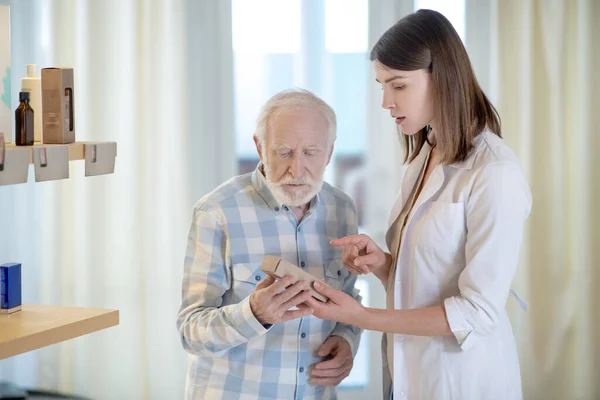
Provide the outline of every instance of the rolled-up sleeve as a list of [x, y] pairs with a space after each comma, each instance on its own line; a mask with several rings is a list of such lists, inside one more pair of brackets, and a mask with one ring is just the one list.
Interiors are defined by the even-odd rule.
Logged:
[[189, 236], [185, 260], [182, 290], [182, 302], [177, 321], [177, 327], [185, 350], [192, 354], [202, 354], [221, 355], [231, 348], [247, 342], [252, 338], [264, 334], [267, 330], [256, 318], [252, 312], [248, 297], [237, 304], [223, 306], [223, 296], [231, 285], [231, 277], [226, 233], [218, 215], [196, 208], [194, 214]]
[[503, 161], [487, 165], [477, 172], [468, 201], [466, 215], [467, 236], [465, 248], [466, 266], [459, 278], [460, 295], [444, 299], [444, 305], [449, 326], [462, 349], [466, 350], [478, 342], [477, 338], [490, 334], [497, 324], [499, 316], [506, 303], [518, 263], [525, 222], [530, 212], [532, 200], [529, 188], [521, 168], [515, 163]]

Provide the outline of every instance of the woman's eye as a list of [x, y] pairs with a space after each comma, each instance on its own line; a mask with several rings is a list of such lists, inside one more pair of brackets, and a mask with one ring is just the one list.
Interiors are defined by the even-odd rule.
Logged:
[[395, 86], [394, 89], [397, 90], [403, 90], [405, 87], [405, 85], [401, 85], [399, 86]]

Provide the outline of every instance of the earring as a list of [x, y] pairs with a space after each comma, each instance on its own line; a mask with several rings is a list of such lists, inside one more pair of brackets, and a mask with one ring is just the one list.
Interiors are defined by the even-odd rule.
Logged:
[[429, 145], [433, 147], [434, 145], [430, 140], [429, 135], [432, 129], [430, 125], [426, 125], [424, 129], [425, 133], [425, 140]]

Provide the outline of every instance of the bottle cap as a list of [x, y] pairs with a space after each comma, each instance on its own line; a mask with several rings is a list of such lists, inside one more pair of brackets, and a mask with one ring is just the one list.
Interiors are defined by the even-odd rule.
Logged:
[[20, 102], [25, 101], [29, 101], [30, 99], [30, 97], [29, 92], [20, 92], [19, 95], [19, 100]]
[[27, 64], [26, 67], [26, 71], [27, 77], [37, 77], [37, 65], [35, 64]]

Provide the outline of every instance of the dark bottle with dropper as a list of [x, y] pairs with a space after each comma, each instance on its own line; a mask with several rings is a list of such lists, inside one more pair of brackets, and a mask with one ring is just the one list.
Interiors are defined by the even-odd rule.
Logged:
[[20, 103], [15, 112], [15, 142], [17, 146], [34, 145], [34, 111], [29, 104], [29, 92], [19, 92], [19, 99]]

